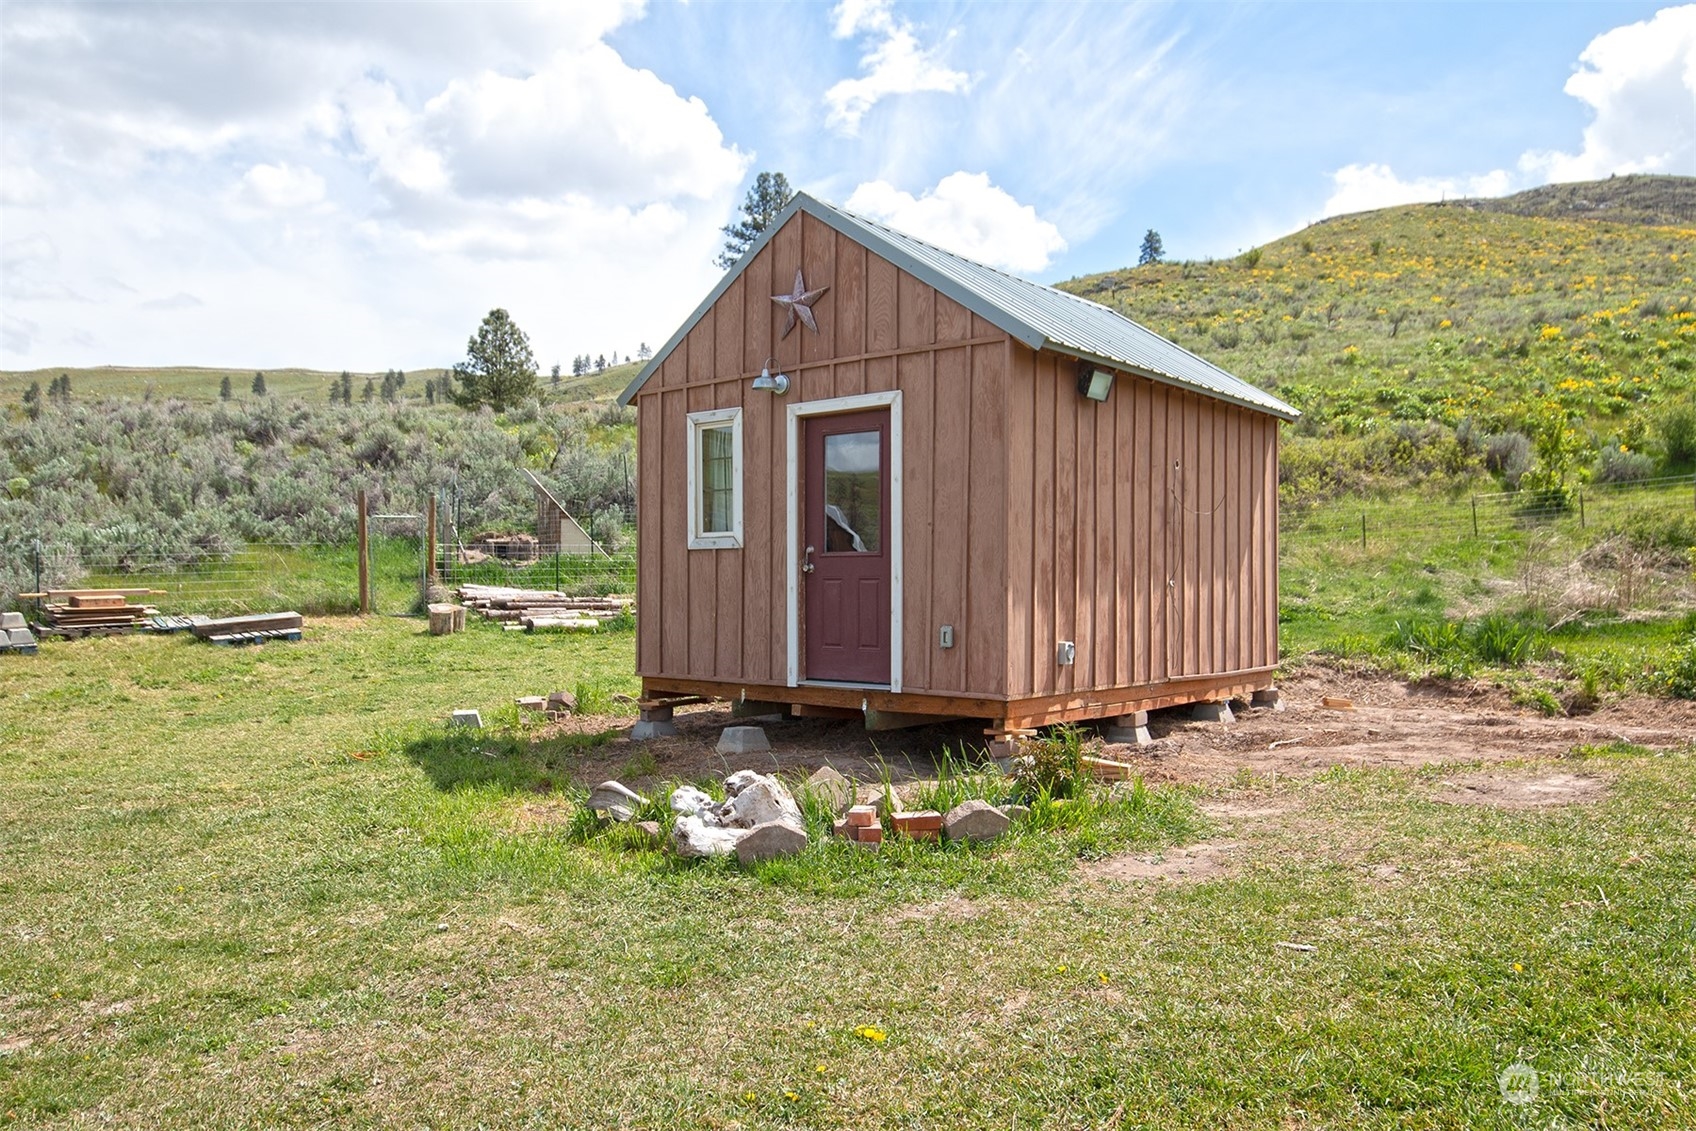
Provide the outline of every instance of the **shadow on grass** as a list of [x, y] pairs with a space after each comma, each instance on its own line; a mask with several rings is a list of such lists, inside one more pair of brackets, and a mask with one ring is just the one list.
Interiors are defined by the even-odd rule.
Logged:
[[455, 728], [408, 742], [403, 754], [425, 772], [437, 788], [446, 791], [491, 787], [515, 793], [547, 793], [566, 789], [572, 782], [572, 773], [585, 754], [604, 744], [618, 732], [558, 735], [543, 739], [530, 739], [494, 731]]

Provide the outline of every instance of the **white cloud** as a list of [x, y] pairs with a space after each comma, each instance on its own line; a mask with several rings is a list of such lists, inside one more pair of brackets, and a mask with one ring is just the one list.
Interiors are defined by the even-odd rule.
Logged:
[[277, 164], [255, 164], [242, 176], [241, 186], [244, 196], [252, 202], [266, 208], [287, 209], [311, 206], [324, 200], [326, 187], [324, 179], [309, 167], [295, 166], [284, 162]]
[[0, 367], [128, 362], [418, 368], [457, 360], [467, 334], [492, 306], [509, 308], [545, 362], [661, 340], [717, 278], [710, 261], [749, 158], [726, 140], [708, 106], [622, 58], [604, 37], [640, 13], [639, 1], [559, 4], [389, 6], [171, 5], [149, 8], [7, 4], [0, 12], [0, 160], [6, 256], [0, 268]]
[[1019, 203], [1013, 196], [991, 183], [987, 174], [958, 171], [942, 179], [934, 188], [917, 197], [880, 180], [860, 184], [849, 198], [845, 207], [952, 252], [1017, 273], [1033, 273], [1047, 266], [1052, 257], [1068, 247], [1056, 225], [1039, 217], [1034, 207]]
[[1519, 156], [1516, 172], [1499, 169], [1476, 175], [1399, 177], [1387, 163], [1350, 164], [1334, 172], [1332, 191], [1323, 208], [1326, 216], [1444, 198], [1498, 196], [1540, 183], [1599, 179], [1619, 173], [1696, 173], [1696, 4], [1660, 10], [1652, 19], [1615, 28], [1594, 38], [1580, 55], [1578, 66], [1563, 90], [1588, 105], [1593, 113], [1580, 152], [1528, 151]]
[[847, 135], [856, 134], [864, 117], [878, 102], [890, 96], [921, 92], [962, 93], [970, 87], [970, 75], [944, 66], [937, 60], [938, 48], [922, 48], [911, 24], [892, 15], [892, 0], [842, 0], [833, 11], [835, 36], [842, 39], [864, 34], [870, 44], [861, 59], [862, 76], [839, 81], [827, 90], [824, 97], [830, 108], [826, 124]]
[[1595, 115], [1583, 135], [1583, 148], [1576, 155], [1556, 151], [1526, 153], [1521, 159], [1521, 168], [1548, 181], [1576, 181], [1630, 173], [1696, 173], [1696, 4], [1659, 10], [1651, 19], [1615, 28], [1593, 39], [1580, 56], [1579, 67], [1564, 86], [1565, 92], [1588, 105]]
[[1388, 164], [1350, 164], [1333, 173], [1333, 193], [1325, 203], [1323, 214], [1329, 216], [1379, 209], [1404, 204], [1467, 197], [1491, 197], [1503, 195], [1514, 188], [1514, 178], [1503, 169], [1476, 176], [1400, 178]]

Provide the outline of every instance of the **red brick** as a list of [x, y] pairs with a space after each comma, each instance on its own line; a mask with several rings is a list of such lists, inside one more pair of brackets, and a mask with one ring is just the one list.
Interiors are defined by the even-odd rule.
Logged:
[[876, 826], [879, 822], [878, 814], [875, 807], [868, 805], [857, 805], [850, 808], [847, 813], [847, 820], [850, 826], [859, 827]]
[[877, 825], [861, 826], [855, 829], [855, 839], [858, 843], [872, 845], [881, 844], [884, 834], [882, 827]]

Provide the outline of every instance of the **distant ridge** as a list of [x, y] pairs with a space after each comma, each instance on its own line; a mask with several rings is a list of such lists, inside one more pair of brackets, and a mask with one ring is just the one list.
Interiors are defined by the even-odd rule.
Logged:
[[1446, 205], [1532, 217], [1569, 220], [1586, 219], [1656, 226], [1696, 225], [1696, 177], [1667, 175], [1632, 174], [1596, 181], [1545, 185], [1501, 198], [1484, 198], [1449, 201]]

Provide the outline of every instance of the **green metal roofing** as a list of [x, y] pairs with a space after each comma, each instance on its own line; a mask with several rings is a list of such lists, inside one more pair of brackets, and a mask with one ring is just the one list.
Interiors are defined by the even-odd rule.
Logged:
[[796, 212], [806, 212], [918, 278], [1034, 350], [1046, 349], [1148, 377], [1290, 420], [1300, 415], [1296, 409], [1105, 306], [1056, 289], [1034, 283], [951, 253], [883, 225], [831, 206], [803, 193], [797, 195], [618, 398], [625, 405], [758, 252]]

